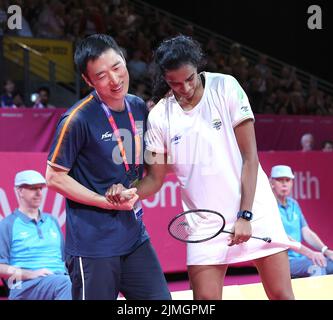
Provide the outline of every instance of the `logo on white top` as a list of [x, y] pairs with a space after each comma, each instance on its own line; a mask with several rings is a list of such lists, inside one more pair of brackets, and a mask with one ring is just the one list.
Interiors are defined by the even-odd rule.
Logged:
[[176, 135], [171, 139], [171, 143], [174, 144], [178, 144], [179, 143], [182, 136], [180, 135]]
[[212, 122], [213, 128], [217, 130], [220, 130], [222, 125], [222, 121], [219, 119], [214, 119]]
[[247, 106], [242, 106], [241, 109], [242, 113], [245, 114], [249, 112], [249, 107]]

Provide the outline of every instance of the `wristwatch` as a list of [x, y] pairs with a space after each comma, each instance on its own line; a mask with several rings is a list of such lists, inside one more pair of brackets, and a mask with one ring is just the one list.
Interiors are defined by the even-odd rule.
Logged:
[[324, 254], [326, 254], [324, 253], [328, 250], [328, 246], [324, 245], [321, 249], [321, 253]]
[[237, 214], [237, 219], [242, 218], [248, 221], [251, 221], [253, 217], [253, 213], [247, 210], [240, 210]]

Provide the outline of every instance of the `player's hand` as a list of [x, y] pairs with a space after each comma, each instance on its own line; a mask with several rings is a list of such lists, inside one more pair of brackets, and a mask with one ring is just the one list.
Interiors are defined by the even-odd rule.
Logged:
[[252, 229], [250, 221], [245, 220], [245, 219], [240, 218], [236, 220], [233, 230], [234, 228], [234, 234], [231, 234], [228, 238], [228, 246], [231, 246], [240, 244], [249, 240], [252, 234]]
[[133, 207], [136, 202], [139, 198], [140, 197], [136, 194], [132, 195], [131, 194], [131, 198], [123, 201], [121, 202], [114, 202], [109, 200], [105, 200], [104, 205], [104, 209], [115, 210], [129, 211], [133, 210]]
[[320, 267], [326, 267], [327, 265], [327, 261], [325, 257], [321, 252], [317, 252], [313, 251], [313, 253], [310, 257], [314, 264]]
[[137, 189], [135, 188], [128, 189], [126, 188], [121, 184], [115, 184], [108, 188], [108, 189], [105, 194], [105, 196], [109, 202], [110, 202], [115, 205], [118, 204], [122, 203], [128, 200], [131, 200], [136, 194]]

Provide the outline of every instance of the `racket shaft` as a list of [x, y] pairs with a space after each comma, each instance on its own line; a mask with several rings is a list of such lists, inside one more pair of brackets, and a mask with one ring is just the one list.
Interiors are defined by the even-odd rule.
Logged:
[[[262, 238], [262, 237], [251, 236], [251, 238], [257, 239], [267, 242], [271, 242], [271, 239], [267, 237]], [[234, 234], [235, 233], [227, 230], [223, 230], [222, 232], [230, 234]]]

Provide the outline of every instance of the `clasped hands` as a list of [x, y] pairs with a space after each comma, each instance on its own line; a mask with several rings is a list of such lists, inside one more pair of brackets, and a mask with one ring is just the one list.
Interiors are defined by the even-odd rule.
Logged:
[[105, 198], [106, 198], [113, 208], [111, 209], [118, 210], [132, 210], [134, 205], [139, 198], [139, 197], [136, 192], [137, 192], [137, 188], [132, 188], [128, 189], [126, 188], [121, 184], [115, 184], [110, 187], [107, 190], [105, 194]]

